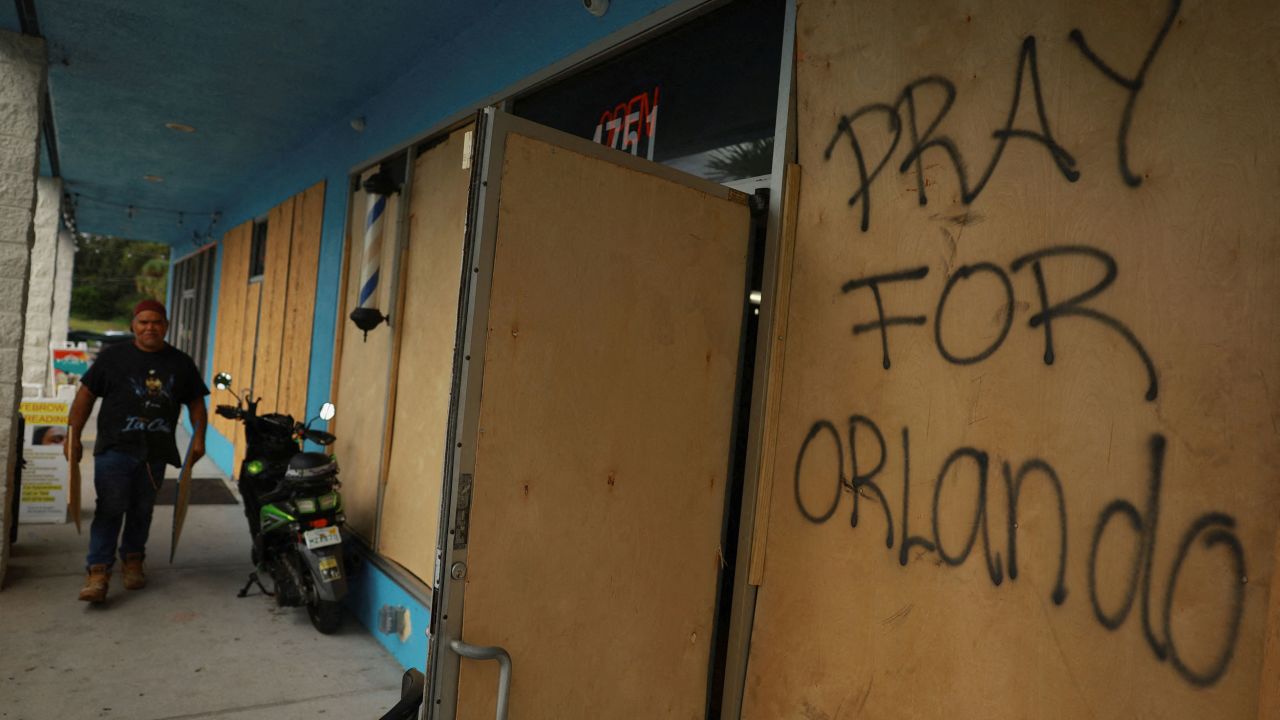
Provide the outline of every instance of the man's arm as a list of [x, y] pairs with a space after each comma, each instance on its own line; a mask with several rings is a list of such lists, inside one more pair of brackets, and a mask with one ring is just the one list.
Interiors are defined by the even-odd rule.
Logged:
[[190, 451], [192, 464], [205, 455], [205, 438], [207, 423], [207, 410], [202, 396], [191, 402], [187, 406], [192, 428], [192, 437]]
[[97, 397], [81, 383], [73, 402], [68, 416], [69, 436], [64, 444], [64, 454], [71, 462], [79, 463], [81, 459], [83, 450], [81, 438], [84, 427], [96, 401]]

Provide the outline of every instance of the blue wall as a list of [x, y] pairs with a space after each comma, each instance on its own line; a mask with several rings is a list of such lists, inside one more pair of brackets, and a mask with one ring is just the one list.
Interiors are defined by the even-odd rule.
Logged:
[[[328, 398], [331, 382], [342, 253], [347, 223], [346, 209], [349, 174], [354, 165], [378, 157], [458, 114], [478, 109], [481, 103], [523, 79], [670, 4], [672, 0], [616, 0], [605, 18], [593, 18], [575, 2], [544, 0], [500, 0], [502, 23], [461, 28], [447, 43], [424, 46], [419, 60], [383, 91], [322, 125], [299, 147], [284, 151], [250, 174], [253, 179], [238, 200], [230, 203], [220, 225], [224, 230], [265, 214], [274, 206], [323, 179], [326, 186], [307, 401], [307, 416], [313, 416]], [[368, 562], [352, 581], [347, 606], [403, 667], [424, 668], [428, 651], [429, 611], [380, 569]], [[412, 631], [406, 640], [377, 632], [379, 609], [385, 605], [406, 607], [411, 615]], [[210, 427], [207, 442], [208, 456], [230, 475], [234, 452], [232, 444]], [[219, 251], [215, 266], [214, 288], [220, 287], [223, 255]], [[216, 301], [210, 323], [211, 339], [219, 321]], [[350, 120], [364, 117], [364, 132], [352, 130]], [[207, 365], [212, 373], [212, 341]]]
[[[350, 592], [345, 601], [346, 605], [383, 647], [398, 660], [403, 668], [415, 667], [425, 672], [429, 648], [429, 639], [427, 632], [430, 625], [430, 610], [407, 592], [397, 583], [366, 559], [349, 583]], [[399, 634], [384, 634], [378, 630], [379, 610], [384, 606], [404, 608], [409, 614], [409, 630], [403, 641]]]
[[[616, 0], [604, 18], [591, 17], [577, 2], [525, 1], [502, 1], [501, 22], [463, 27], [446, 42], [422, 47], [421, 58], [383, 91], [321, 126], [297, 148], [283, 150], [268, 163], [249, 174], [253, 179], [237, 201], [230, 202], [219, 226], [226, 229], [267, 213], [274, 206], [323, 179], [327, 183], [312, 340], [307, 413], [313, 417], [328, 398], [331, 381], [340, 270], [346, 223], [347, 184], [351, 167], [399, 146], [460, 112], [478, 109], [481, 102], [560, 60], [672, 4], [674, 0]], [[211, 458], [230, 473], [232, 457], [228, 444], [209, 440]], [[363, 116], [366, 124], [363, 133], [352, 130], [349, 120]], [[215, 269], [215, 288], [221, 277], [221, 253]], [[218, 319], [215, 305], [210, 331], [214, 333]]]

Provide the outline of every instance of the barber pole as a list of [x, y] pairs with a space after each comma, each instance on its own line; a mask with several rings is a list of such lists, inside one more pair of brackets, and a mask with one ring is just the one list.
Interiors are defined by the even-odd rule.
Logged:
[[376, 294], [379, 278], [380, 262], [382, 251], [383, 217], [388, 200], [385, 195], [370, 193], [367, 197], [367, 204], [360, 291], [357, 307], [374, 309], [378, 308]]

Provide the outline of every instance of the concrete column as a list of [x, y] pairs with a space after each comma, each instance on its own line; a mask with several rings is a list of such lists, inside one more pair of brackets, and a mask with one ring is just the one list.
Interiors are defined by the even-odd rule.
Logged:
[[4, 479], [0, 502], [3, 514], [0, 524], [0, 584], [2, 588], [9, 555], [9, 529], [14, 519], [11, 512], [17, 424], [17, 408], [19, 400], [30, 253], [34, 238], [33, 228], [42, 94], [46, 75], [46, 52], [43, 40], [0, 30], [0, 466]]
[[23, 357], [23, 383], [41, 385], [47, 394], [49, 387], [49, 348], [54, 301], [55, 274], [62, 195], [61, 179], [40, 177], [36, 187], [36, 208], [34, 218], [34, 243], [31, 251], [28, 284], [25, 337]]
[[65, 342], [69, 331], [69, 322], [73, 273], [76, 248], [75, 236], [65, 228], [59, 228], [54, 276], [53, 305], [50, 332], [50, 342]]

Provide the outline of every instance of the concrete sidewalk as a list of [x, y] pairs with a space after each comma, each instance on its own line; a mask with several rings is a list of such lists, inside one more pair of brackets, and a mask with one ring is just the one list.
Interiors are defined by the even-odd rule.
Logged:
[[[84, 460], [83, 534], [77, 535], [74, 525], [20, 525], [0, 603], [0, 720], [74, 720], [111, 717], [123, 720], [344, 718], [354, 720], [377, 720], [398, 698], [402, 668], [350, 614], [337, 634], [324, 637], [312, 628], [304, 609], [280, 608], [256, 590], [244, 599], [235, 597], [250, 571], [248, 532], [241, 505], [191, 505], [174, 562], [169, 564], [172, 506], [156, 506], [148, 549], [148, 587], [138, 591], [124, 591], [117, 566], [106, 603], [97, 607], [76, 600], [83, 579], [88, 527], [93, 513], [92, 461]], [[197, 477], [225, 477], [207, 458], [196, 467]]]

